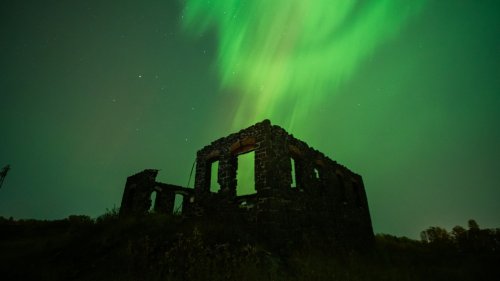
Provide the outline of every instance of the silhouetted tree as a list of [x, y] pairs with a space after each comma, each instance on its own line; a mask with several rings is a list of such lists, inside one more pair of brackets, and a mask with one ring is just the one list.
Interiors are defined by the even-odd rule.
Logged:
[[478, 224], [474, 219], [470, 219], [468, 222], [469, 231], [479, 231], [480, 229]]
[[430, 243], [448, 243], [452, 240], [449, 234], [446, 229], [439, 227], [431, 227], [426, 230], [421, 232], [421, 239], [423, 242]]
[[480, 230], [479, 226], [475, 220], [471, 219], [468, 222], [468, 226], [469, 228], [467, 232], [468, 239], [470, 248], [468, 250], [474, 251], [475, 252], [480, 250], [482, 242], [479, 240], [481, 240], [480, 236]]
[[469, 242], [468, 237], [467, 230], [461, 226], [456, 226], [452, 229], [451, 236], [455, 244], [460, 251], [465, 251], [468, 247]]
[[0, 189], [4, 181], [7, 174], [11, 168], [10, 169], [10, 165], [6, 165], [0, 172]]

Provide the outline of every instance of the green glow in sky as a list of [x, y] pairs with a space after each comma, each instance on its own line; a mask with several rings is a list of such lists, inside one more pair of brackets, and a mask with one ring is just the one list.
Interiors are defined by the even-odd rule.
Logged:
[[275, 1], [259, 0], [250, 1], [236, 0], [220, 1], [186, 0], [184, 23], [188, 30], [199, 35], [214, 27], [218, 32], [219, 47], [217, 61], [217, 65], [221, 78], [221, 86], [241, 96], [240, 110], [236, 110], [233, 125], [235, 129], [266, 118], [272, 118], [276, 112], [285, 110], [280, 106], [286, 100], [293, 100], [295, 105], [289, 110], [291, 115], [289, 124], [282, 124], [289, 128], [293, 126], [293, 119], [306, 115], [311, 106], [336, 93], [336, 88], [343, 82], [349, 79], [359, 66], [381, 44], [398, 33], [406, 21], [422, 8], [423, 0], [413, 1], [387, 0], [373, 1], [338, 1], [326, 0], [304, 1], [279, 0]]
[[[0, 70], [0, 169], [9, 163], [12, 167], [0, 191], [0, 217], [58, 219], [73, 214], [84, 214], [97, 217], [113, 206], [119, 207], [127, 177], [147, 168], [160, 169], [157, 181], [183, 186], [193, 186], [194, 181], [190, 173], [197, 151], [213, 141], [247, 127], [266, 117], [292, 134], [363, 177], [375, 232], [419, 238], [419, 232], [430, 226], [453, 227], [473, 218], [484, 228], [500, 227], [500, 147], [500, 58], [500, 0], [446, 0], [426, 1], [404, 0], [325, 1], [315, 0], [261, 1], [204, 0], [160, 1], [85, 1], [7, 1], [0, 11]], [[253, 174], [251, 155], [242, 155], [238, 163], [238, 192], [251, 192], [244, 176]]]

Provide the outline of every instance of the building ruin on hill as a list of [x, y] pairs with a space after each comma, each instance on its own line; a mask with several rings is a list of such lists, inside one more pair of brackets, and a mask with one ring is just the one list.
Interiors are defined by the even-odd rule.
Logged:
[[[120, 216], [138, 215], [148, 213], [152, 205], [155, 212], [170, 213], [182, 210], [184, 216], [201, 216], [236, 217], [245, 221], [288, 231], [293, 233], [305, 229], [320, 229], [329, 233], [337, 240], [372, 240], [373, 232], [365, 190], [361, 176], [353, 172], [297, 139], [280, 127], [272, 124], [269, 119], [213, 142], [197, 152], [194, 189], [164, 183], [156, 182], [158, 170], [148, 169], [127, 178], [120, 210]], [[238, 196], [237, 188], [238, 157], [247, 153], [254, 153], [254, 174], [255, 193]], [[218, 162], [217, 181], [220, 188], [215, 192], [211, 188], [212, 167]], [[151, 199], [152, 193], [157, 193], [153, 203]], [[181, 198], [182, 204], [175, 203], [176, 198]]]

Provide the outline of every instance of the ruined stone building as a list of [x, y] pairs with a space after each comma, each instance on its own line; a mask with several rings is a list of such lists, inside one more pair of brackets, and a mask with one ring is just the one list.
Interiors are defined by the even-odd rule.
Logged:
[[[170, 213], [182, 210], [184, 216], [217, 216], [223, 218], [237, 217], [251, 224], [256, 224], [265, 229], [279, 229], [292, 233], [299, 232], [305, 229], [316, 229], [329, 233], [337, 240], [372, 240], [373, 233], [365, 190], [361, 176], [353, 172], [297, 139], [280, 127], [271, 124], [269, 119], [213, 142], [197, 152], [194, 189], [159, 182], [155, 180], [158, 170], [148, 169], [127, 178], [119, 216], [137, 215], [149, 212], [151, 204], [156, 212]], [[254, 193], [238, 196], [237, 188], [238, 157], [247, 153], [254, 153]], [[219, 189], [211, 191], [212, 169], [218, 162], [217, 181]], [[175, 204], [176, 198], [182, 198], [182, 204]], [[150, 199], [152, 193], [157, 193], [154, 202]]]

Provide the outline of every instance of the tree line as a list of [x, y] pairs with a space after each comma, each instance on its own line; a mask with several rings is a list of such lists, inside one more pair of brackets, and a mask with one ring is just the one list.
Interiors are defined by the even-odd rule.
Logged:
[[445, 228], [434, 226], [422, 231], [420, 235], [422, 242], [432, 247], [454, 249], [464, 253], [476, 253], [480, 252], [487, 253], [500, 253], [500, 228], [492, 229], [481, 229], [476, 221], [471, 218], [468, 222], [468, 229], [461, 226], [454, 226], [449, 233]]

